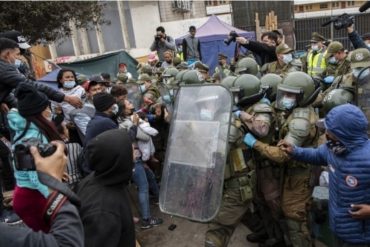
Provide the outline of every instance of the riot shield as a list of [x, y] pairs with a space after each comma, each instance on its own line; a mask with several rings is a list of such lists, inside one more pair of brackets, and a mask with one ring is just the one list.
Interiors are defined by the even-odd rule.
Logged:
[[369, 138], [370, 136], [370, 75], [369, 71], [370, 67], [366, 68], [365, 68], [361, 71], [356, 79], [356, 102], [357, 106], [361, 109], [366, 116], [369, 122], [368, 131], [367, 131]]
[[192, 85], [180, 87], [175, 101], [174, 112], [171, 123], [164, 167], [162, 175], [160, 194], [160, 208], [162, 212], [202, 222], [208, 222], [216, 216], [221, 204], [224, 173], [227, 154], [228, 138], [233, 100], [231, 92], [222, 85], [210, 84], [208, 85]]
[[143, 101], [143, 97], [141, 92], [140, 87], [137, 83], [126, 83], [125, 86], [128, 92], [127, 98], [134, 106], [136, 110], [140, 109], [142, 105]]
[[175, 78], [163, 78], [163, 81], [157, 84], [157, 88], [159, 89], [161, 96], [161, 103], [163, 103], [166, 107], [167, 111], [172, 114], [173, 112], [174, 101], [178, 90], [178, 86], [172, 82], [176, 81], [173, 79]]

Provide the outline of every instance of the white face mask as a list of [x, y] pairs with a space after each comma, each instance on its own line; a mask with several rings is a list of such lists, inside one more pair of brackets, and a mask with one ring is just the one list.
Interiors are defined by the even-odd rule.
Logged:
[[333, 56], [329, 58], [328, 62], [331, 64], [337, 64], [338, 63], [337, 59]]
[[286, 64], [289, 64], [293, 59], [293, 58], [292, 54], [284, 54], [283, 57], [282, 61]]
[[14, 63], [14, 66], [15, 64], [16, 68], [19, 68], [21, 66], [22, 62], [21, 60], [17, 59], [16, 59]]
[[140, 90], [143, 94], [144, 93], [146, 92], [146, 88], [144, 84], [140, 86]]
[[63, 83], [63, 87], [67, 89], [71, 89], [75, 87], [76, 83], [75, 81], [66, 81]]
[[118, 104], [114, 104], [112, 107], [112, 113], [115, 115], [117, 115], [119, 110], [119, 108]]
[[283, 106], [286, 110], [290, 110], [294, 108], [296, 104], [296, 100], [294, 98], [284, 97], [283, 97], [281, 101], [281, 106]]
[[367, 47], [370, 48], [370, 43], [369, 44], [368, 42]]
[[311, 45], [312, 52], [313, 51], [318, 51], [319, 50], [319, 46], [316, 44], [315, 44]]
[[209, 121], [213, 120], [214, 116], [214, 112], [207, 109], [201, 109], [200, 114], [200, 116], [201, 120], [208, 121]]
[[365, 78], [370, 75], [370, 70], [369, 68], [365, 69], [361, 68], [354, 68], [352, 71], [353, 76], [358, 79], [361, 80]]

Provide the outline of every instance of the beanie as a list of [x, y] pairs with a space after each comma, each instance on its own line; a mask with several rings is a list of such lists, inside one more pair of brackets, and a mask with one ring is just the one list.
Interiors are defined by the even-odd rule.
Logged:
[[30, 116], [37, 115], [44, 111], [49, 104], [49, 100], [47, 96], [43, 93], [39, 91], [33, 86], [30, 84], [25, 83], [21, 83], [17, 88], [15, 92], [15, 96], [17, 97], [18, 101], [18, 110], [21, 116], [25, 117]]
[[97, 112], [103, 112], [110, 108], [112, 105], [116, 103], [114, 98], [111, 94], [103, 92], [101, 93], [99, 93], [93, 96], [93, 103]]

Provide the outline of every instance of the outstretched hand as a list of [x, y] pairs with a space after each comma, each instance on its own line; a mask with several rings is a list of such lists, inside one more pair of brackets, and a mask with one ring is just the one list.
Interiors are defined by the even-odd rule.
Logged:
[[293, 145], [289, 143], [284, 140], [280, 140], [278, 144], [277, 145], [278, 147], [289, 155], [291, 155], [293, 153], [294, 149], [294, 145]]

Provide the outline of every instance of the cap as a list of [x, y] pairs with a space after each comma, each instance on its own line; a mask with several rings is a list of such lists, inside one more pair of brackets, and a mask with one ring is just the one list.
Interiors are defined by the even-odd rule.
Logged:
[[271, 31], [275, 33], [279, 36], [283, 36], [283, 33], [276, 29], [274, 30]]
[[370, 40], [370, 33], [365, 33], [364, 35], [363, 33], [362, 39], [365, 40]]
[[279, 45], [276, 48], [276, 53], [279, 54], [287, 54], [293, 52], [293, 49], [291, 48], [286, 44], [283, 43]]
[[196, 62], [194, 66], [195, 70], [196, 69], [200, 72], [205, 72], [205, 73], [209, 71], [209, 67], [207, 65], [200, 62]]
[[218, 52], [218, 57], [221, 58], [227, 59], [228, 58], [226, 54], [225, 56], [225, 54], [220, 52], [219, 54]]
[[18, 110], [21, 116], [25, 117], [39, 114], [46, 109], [46, 108], [49, 104], [49, 100], [47, 96], [43, 93], [34, 88], [32, 85], [25, 83], [21, 83], [17, 88], [15, 92], [15, 96], [17, 97], [18, 101]]
[[18, 31], [12, 30], [14, 31], [8, 31], [0, 33], [0, 37], [7, 38], [12, 40], [18, 43], [19, 48], [24, 49], [29, 49], [31, 47], [27, 42], [24, 36]]
[[322, 42], [327, 40], [324, 38], [325, 37], [316, 32], [314, 32], [313, 34], [312, 32], [312, 37], [310, 41], [311, 42]]
[[187, 70], [188, 68], [188, 64], [185, 62], [181, 62], [180, 64], [175, 67], [179, 70]]
[[110, 108], [112, 105], [116, 103], [115, 100], [115, 99], [112, 95], [108, 93], [102, 92], [103, 93], [99, 93], [93, 96], [93, 103], [97, 112], [103, 112]]
[[141, 74], [138, 79], [137, 83], [140, 84], [142, 84], [147, 81], [152, 81], [152, 78], [147, 74]]
[[325, 58], [328, 58], [338, 52], [342, 50], [344, 50], [344, 48], [342, 44], [343, 43], [341, 43], [337, 41], [333, 41], [333, 43], [332, 41], [328, 47], [327, 51], [325, 55]]
[[350, 59], [351, 63], [351, 68], [360, 68], [369, 67], [370, 65], [370, 52], [368, 49], [364, 48], [360, 48], [353, 51], [352, 51]]

